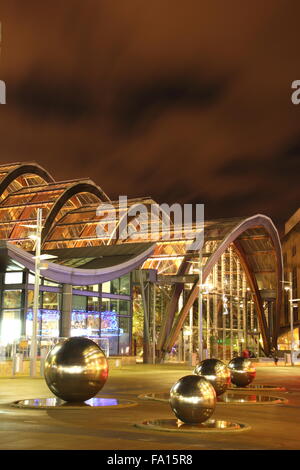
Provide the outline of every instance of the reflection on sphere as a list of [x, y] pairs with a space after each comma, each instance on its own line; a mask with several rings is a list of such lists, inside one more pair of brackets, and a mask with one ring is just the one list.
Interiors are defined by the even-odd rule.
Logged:
[[63, 400], [70, 402], [83, 402], [95, 396], [103, 387], [108, 377], [108, 364], [105, 355], [99, 346], [93, 341], [84, 337], [72, 337], [58, 344], [48, 353], [45, 362], [44, 374], [47, 385], [55, 395]]
[[231, 360], [228, 365], [231, 375], [231, 382], [238, 387], [245, 387], [251, 383], [255, 378], [256, 374], [256, 370], [253, 365], [250, 359], [241, 357], [236, 357]]
[[201, 423], [209, 419], [215, 409], [216, 403], [216, 394], [213, 386], [203, 377], [195, 375], [191, 375], [180, 378], [172, 387], [170, 393], [170, 405], [177, 418], [186, 423]]
[[224, 393], [230, 384], [230, 371], [226, 365], [221, 361], [217, 359], [206, 359], [201, 362], [195, 367], [194, 374], [201, 376], [207, 379], [215, 389], [217, 396], [218, 396]]

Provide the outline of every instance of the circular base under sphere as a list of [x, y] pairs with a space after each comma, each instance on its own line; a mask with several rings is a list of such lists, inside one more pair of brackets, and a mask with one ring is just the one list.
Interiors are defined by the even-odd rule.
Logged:
[[174, 384], [170, 391], [170, 405], [177, 418], [186, 423], [201, 423], [209, 419], [215, 410], [216, 402], [216, 394], [212, 385], [203, 377], [195, 375], [189, 375], [179, 379], [179, 381]]
[[235, 385], [239, 387], [245, 387], [251, 383], [254, 379], [256, 375], [256, 370], [253, 366], [250, 359], [241, 357], [236, 357], [231, 360], [228, 365], [231, 375], [231, 382]]
[[105, 355], [99, 346], [93, 341], [84, 337], [72, 337], [56, 345], [48, 354], [45, 361], [44, 376], [49, 389], [58, 397], [69, 402], [83, 402], [95, 396], [103, 387], [108, 377], [108, 364]]
[[218, 396], [224, 393], [230, 384], [230, 371], [224, 362], [217, 359], [206, 359], [201, 362], [195, 367], [194, 374], [201, 376], [207, 379], [215, 389], [217, 396]]

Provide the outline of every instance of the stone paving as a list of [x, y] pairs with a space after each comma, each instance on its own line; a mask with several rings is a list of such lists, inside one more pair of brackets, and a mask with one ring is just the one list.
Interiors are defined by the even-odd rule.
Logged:
[[289, 399], [288, 404], [272, 405], [217, 405], [213, 418], [245, 423], [251, 426], [251, 430], [229, 434], [179, 434], [139, 429], [133, 426], [147, 419], [164, 419], [173, 418], [173, 413], [167, 403], [138, 400], [138, 395], [149, 392], [167, 391], [174, 382], [184, 375], [191, 374], [191, 368], [176, 365], [168, 366], [135, 365], [112, 370], [107, 383], [99, 395], [134, 400], [138, 403], [135, 407], [127, 408], [84, 410], [61, 409], [45, 410], [17, 409], [9, 406], [13, 401], [29, 398], [44, 398], [53, 396], [42, 379], [18, 378], [0, 378], [0, 449], [54, 449], [104, 449], [108, 450], [173, 449], [300, 449], [300, 367], [258, 367], [255, 382], [285, 386], [289, 393], [275, 391], [262, 393]]

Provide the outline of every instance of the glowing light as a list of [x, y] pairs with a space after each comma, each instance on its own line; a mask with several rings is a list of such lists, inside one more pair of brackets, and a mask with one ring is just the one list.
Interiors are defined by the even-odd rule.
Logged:
[[3, 318], [2, 320], [1, 331], [1, 343], [4, 345], [13, 343], [13, 342], [21, 336], [21, 321], [20, 319], [8, 318]]

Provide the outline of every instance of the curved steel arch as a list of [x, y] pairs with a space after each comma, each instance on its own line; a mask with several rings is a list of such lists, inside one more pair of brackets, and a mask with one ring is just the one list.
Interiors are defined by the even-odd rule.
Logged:
[[79, 182], [67, 188], [61, 195], [57, 200], [51, 209], [46, 218], [42, 232], [42, 243], [45, 242], [50, 232], [54, 227], [54, 223], [55, 219], [59, 212], [68, 200], [72, 197], [81, 193], [89, 193], [94, 195], [99, 198], [99, 202], [102, 201], [105, 196], [101, 189], [96, 185], [91, 182]]
[[[155, 244], [153, 244], [140, 253], [133, 256], [128, 260], [120, 263], [102, 268], [91, 269], [87, 268], [76, 268], [50, 262], [47, 263], [47, 267], [43, 272], [43, 276], [56, 282], [74, 285], [76, 286], [83, 285], [83, 286], [106, 282], [115, 279], [124, 275], [139, 267], [152, 253], [155, 247]], [[4, 256], [7, 256], [33, 272], [35, 268], [35, 260], [34, 255], [15, 245], [7, 241], [0, 241], [0, 251], [4, 249]]]
[[[270, 218], [261, 214], [259, 214], [246, 219], [237, 225], [222, 241], [214, 253], [210, 257], [204, 267], [202, 279], [204, 283], [216, 262], [220, 259], [221, 256], [232, 243], [236, 242], [239, 236], [247, 230], [257, 227], [263, 227], [271, 238], [275, 250], [276, 258], [276, 265], [277, 283], [276, 290], [277, 294], [276, 299], [276, 319], [274, 328], [275, 338], [275, 343], [278, 334], [279, 326], [280, 312], [282, 300], [282, 284], [283, 264], [281, 247], [279, 235], [277, 230]], [[176, 340], [187, 316], [189, 310], [197, 298], [199, 289], [197, 280], [194, 285], [185, 304], [181, 310], [173, 327], [170, 336], [166, 340], [163, 347], [163, 351], [170, 351]], [[254, 290], [253, 292], [258, 310], [259, 319], [261, 327], [265, 330], [265, 325], [262, 308], [262, 300], [258, 289], [253, 282], [253, 277], [249, 279], [250, 270], [249, 265], [246, 273], [248, 281]], [[264, 348], [268, 353], [270, 350], [270, 345], [267, 339], [266, 331], [262, 331], [264, 343]], [[241, 258], [241, 252], [236, 244], [236, 249], [237, 255]], [[245, 267], [245, 260], [241, 259], [243, 265]]]
[[12, 182], [20, 176], [28, 174], [32, 174], [37, 175], [44, 179], [46, 183], [54, 182], [54, 180], [50, 173], [39, 165], [34, 163], [30, 163], [26, 164], [22, 164], [9, 172], [5, 176], [0, 183], [0, 197], [3, 193]]

